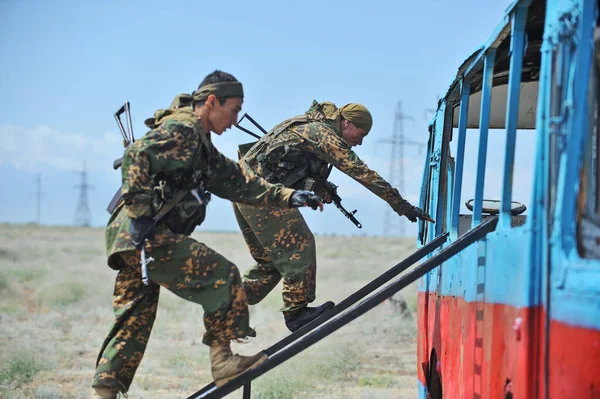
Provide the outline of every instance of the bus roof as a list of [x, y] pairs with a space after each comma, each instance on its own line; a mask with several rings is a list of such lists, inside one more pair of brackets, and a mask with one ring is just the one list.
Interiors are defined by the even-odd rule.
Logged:
[[[479, 108], [483, 75], [484, 58], [489, 49], [497, 49], [497, 54], [495, 58], [492, 101], [490, 128], [504, 128], [504, 114], [509, 73], [510, 53], [511, 16], [517, 7], [529, 7], [526, 25], [528, 40], [523, 60], [522, 93], [523, 102], [519, 107], [519, 118], [518, 127], [524, 129], [535, 129], [535, 113], [537, 98], [539, 70], [541, 62], [540, 48], [542, 43], [546, 0], [518, 0], [509, 5], [506, 10], [503, 18], [490, 37], [459, 66], [456, 76], [438, 106], [444, 101], [449, 105], [455, 107], [460, 103], [460, 91], [461, 83], [465, 78], [471, 81], [471, 99], [469, 106], [467, 127], [476, 129], [479, 125]], [[457, 116], [458, 109], [454, 109]], [[457, 123], [456, 117], [453, 124]]]

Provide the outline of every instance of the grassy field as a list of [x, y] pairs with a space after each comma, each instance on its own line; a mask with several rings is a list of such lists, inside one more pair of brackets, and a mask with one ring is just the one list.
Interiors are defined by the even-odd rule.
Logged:
[[[115, 274], [106, 264], [103, 245], [104, 229], [0, 225], [0, 399], [29, 398], [48, 399], [89, 397], [96, 356], [112, 320], [111, 298]], [[387, 300], [373, 310], [259, 379], [253, 385], [253, 398], [414, 398], [416, 394], [416, 321], [402, 317], [400, 311]], [[129, 393], [129, 398], [184, 398], [211, 381], [207, 347], [201, 343], [203, 328], [201, 307], [184, 301], [163, 288], [156, 322], [146, 353]], [[414, 249], [414, 239], [321, 236], [317, 238], [318, 256], [317, 304], [330, 299], [338, 302], [402, 259]], [[248, 355], [266, 347], [288, 334], [278, 309], [281, 305], [279, 286], [261, 303], [251, 308], [251, 324], [258, 331], [258, 337], [249, 344], [234, 344], [234, 351]], [[251, 259], [240, 234], [200, 232], [193, 235], [234, 262], [242, 271], [251, 265]], [[411, 310], [416, 311], [416, 288], [412, 285], [403, 294]], [[228, 397], [242, 397], [239, 390]]]

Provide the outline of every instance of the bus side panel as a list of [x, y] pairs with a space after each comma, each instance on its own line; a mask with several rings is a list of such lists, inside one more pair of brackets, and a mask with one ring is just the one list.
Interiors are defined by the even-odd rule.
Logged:
[[[428, 300], [430, 307], [437, 307], [440, 316], [430, 313], [428, 324], [433, 326], [439, 316], [439, 334], [431, 331], [427, 336], [419, 334], [419, 347], [437, 348], [439, 365], [434, 365], [441, 375], [444, 397], [453, 398], [492, 398], [504, 398], [510, 392], [514, 398], [543, 398], [543, 387], [537, 385], [543, 379], [535, 370], [542, 362], [541, 351], [534, 349], [544, 342], [544, 330], [538, 331], [539, 322], [547, 316], [541, 307], [517, 308], [507, 305], [485, 303], [484, 310], [486, 317], [484, 328], [491, 333], [485, 336], [483, 344], [485, 348], [483, 359], [477, 359], [476, 314], [478, 305], [453, 296], [441, 296], [419, 292], [419, 308], [423, 308]], [[600, 375], [598, 367], [598, 355], [600, 351], [600, 330], [574, 326], [554, 320], [550, 324], [552, 348], [549, 358], [551, 368], [549, 398], [600, 398]], [[418, 374], [420, 398], [424, 399], [426, 380], [423, 370], [420, 366]], [[419, 318], [419, 332], [423, 331], [426, 320]], [[520, 320], [515, 325], [508, 320]], [[419, 364], [424, 360], [420, 355]], [[481, 369], [476, 368], [481, 363]]]
[[551, 331], [550, 335], [551, 349], [549, 356], [550, 367], [549, 390], [549, 398], [555, 399], [564, 398], [587, 398], [600, 399], [600, 375], [598, 361], [600, 354], [600, 330], [570, 325], [553, 319], [550, 325]]
[[[487, 239], [472, 245], [445, 263], [431, 274], [428, 287], [420, 286], [418, 323], [419, 331], [418, 350], [419, 366], [428, 362], [432, 349], [436, 350], [440, 365], [435, 365], [441, 375], [445, 397], [497, 397], [508, 392], [518, 392], [520, 397], [533, 397], [534, 380], [526, 377], [539, 368], [539, 348], [534, 338], [539, 332], [540, 309], [539, 298], [531, 297], [532, 287], [539, 283], [531, 281], [535, 275], [527, 265], [530, 241], [530, 230], [523, 227], [506, 231], [497, 231], [488, 235]], [[426, 385], [426, 376], [422, 366], [418, 370], [421, 384]]]
[[[438, 316], [431, 313], [428, 322], [432, 326], [439, 317], [439, 332], [434, 332], [432, 328], [427, 336], [419, 334], [419, 347], [427, 346], [437, 350], [439, 364], [435, 365], [441, 376], [444, 397], [453, 398], [470, 397], [474, 398], [503, 397], [509, 392], [516, 397], [531, 398], [535, 388], [535, 381], [529, 372], [531, 348], [537, 344], [529, 330], [541, 313], [539, 308], [517, 308], [507, 305], [487, 303], [483, 305], [452, 296], [440, 296], [419, 292], [419, 306], [424, 307], [426, 300], [430, 302], [429, 306], [437, 306]], [[477, 313], [482, 310], [486, 314], [485, 319], [482, 324], [487, 333], [482, 339], [476, 332], [480, 322], [477, 318]], [[421, 386], [428, 385], [423, 371], [420, 367], [418, 376]], [[518, 319], [522, 321], [521, 325], [517, 328], [507, 320]], [[419, 318], [419, 330], [421, 332], [426, 321]]]

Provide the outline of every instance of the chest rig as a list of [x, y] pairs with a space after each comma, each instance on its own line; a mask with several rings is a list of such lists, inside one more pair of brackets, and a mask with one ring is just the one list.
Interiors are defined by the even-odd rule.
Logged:
[[154, 176], [155, 185], [154, 190], [153, 209], [156, 214], [161, 208], [171, 201], [178, 195], [187, 192], [179, 202], [169, 211], [165, 215], [160, 222], [176, 233], [188, 235], [205, 220], [207, 206], [211, 199], [211, 193], [206, 190], [207, 182], [212, 181], [214, 173], [212, 166], [212, 143], [204, 134], [200, 134], [200, 140], [192, 159], [191, 168], [176, 170], [167, 174], [158, 174]]
[[326, 162], [320, 159], [311, 152], [305, 149], [303, 145], [303, 138], [295, 131], [294, 127], [313, 122], [331, 123], [331, 109], [338, 110], [331, 104], [331, 108], [327, 108], [329, 103], [320, 104], [315, 101], [312, 106], [306, 114], [289, 119], [276, 126], [268, 135], [264, 137], [246, 154], [245, 159], [253, 159], [259, 163], [263, 172], [262, 177], [269, 182], [274, 184], [278, 183], [290, 188], [314, 191], [320, 191], [328, 177], [331, 170]]

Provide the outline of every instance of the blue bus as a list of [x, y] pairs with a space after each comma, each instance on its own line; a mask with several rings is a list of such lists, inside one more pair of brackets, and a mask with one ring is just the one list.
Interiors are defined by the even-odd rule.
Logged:
[[[418, 327], [418, 370], [419, 398], [600, 398], [600, 204], [599, 91], [600, 65], [599, 2], [595, 0], [519, 0], [512, 4], [492, 36], [458, 68], [458, 74], [443, 98], [439, 100], [431, 123], [419, 205], [438, 221], [434, 226], [419, 222], [418, 245], [422, 247], [442, 234], [449, 233], [446, 247], [490, 218], [498, 218], [495, 229], [419, 279]], [[528, 152], [527, 161], [517, 166], [514, 155], [520, 150]], [[521, 184], [525, 175], [532, 175], [531, 184], [524, 188]], [[501, 145], [488, 145], [499, 136], [503, 137]], [[474, 147], [473, 156], [466, 156], [465, 147]], [[486, 189], [491, 186], [498, 187], [497, 195]], [[519, 145], [530, 141], [526, 149]]]

